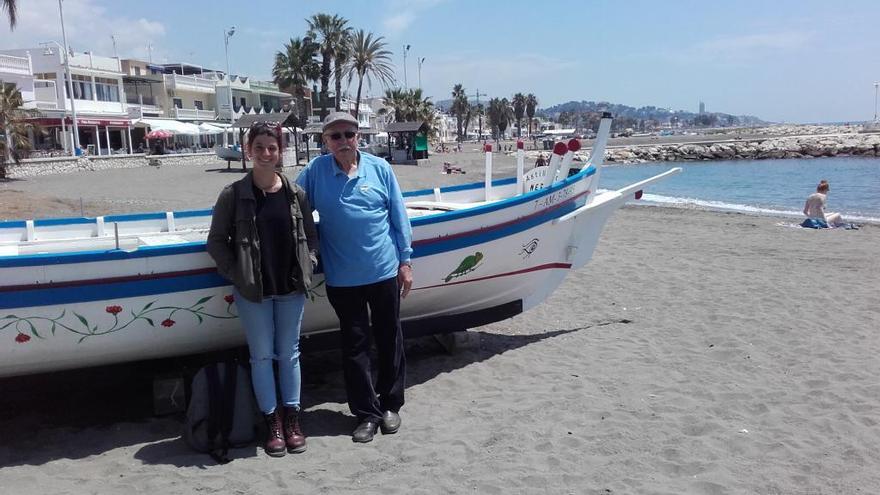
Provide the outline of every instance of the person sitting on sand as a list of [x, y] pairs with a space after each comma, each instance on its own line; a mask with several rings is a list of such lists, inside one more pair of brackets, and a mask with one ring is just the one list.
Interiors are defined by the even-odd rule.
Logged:
[[546, 166], [546, 162], [543, 153], [542, 153], [540, 154], [539, 154], [537, 159], [535, 163], [535, 168], [539, 167]]
[[825, 210], [827, 199], [827, 194], [830, 189], [829, 184], [827, 180], [821, 180], [817, 187], [816, 193], [811, 194], [807, 199], [803, 211], [804, 214], [821, 228], [836, 227], [844, 225], [842, 217], [839, 213], [826, 213]]

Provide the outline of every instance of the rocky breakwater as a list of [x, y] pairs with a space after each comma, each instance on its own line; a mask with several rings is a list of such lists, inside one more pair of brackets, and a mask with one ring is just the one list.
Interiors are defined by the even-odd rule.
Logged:
[[[836, 134], [834, 135], [822, 135], [760, 138], [756, 139], [727, 139], [711, 142], [629, 146], [606, 149], [606, 163], [638, 163], [672, 161], [737, 160], [802, 158], [845, 156], [860, 156], [871, 157], [880, 156], [880, 134]], [[585, 159], [588, 154], [579, 158]]]
[[219, 161], [214, 154], [199, 154], [163, 155], [160, 156], [126, 155], [80, 157], [76, 158], [68, 157], [23, 160], [20, 164], [9, 166], [8, 177], [16, 179], [22, 179], [47, 175], [68, 173], [84, 171], [94, 171], [118, 168], [132, 168], [150, 166], [152, 160], [160, 166], [191, 165], [225, 165], [225, 162]]

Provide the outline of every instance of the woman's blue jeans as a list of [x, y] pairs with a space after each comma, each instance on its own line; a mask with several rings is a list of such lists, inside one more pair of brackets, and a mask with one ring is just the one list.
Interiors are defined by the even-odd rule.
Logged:
[[273, 368], [273, 360], [278, 362], [280, 392], [282, 403], [286, 406], [299, 406], [300, 402], [301, 374], [299, 362], [299, 339], [305, 301], [305, 295], [300, 292], [279, 296], [267, 296], [259, 303], [248, 301], [234, 288], [235, 301], [240, 319], [245, 329], [250, 355], [252, 381], [258, 405], [264, 414], [272, 413], [276, 407], [276, 383]]

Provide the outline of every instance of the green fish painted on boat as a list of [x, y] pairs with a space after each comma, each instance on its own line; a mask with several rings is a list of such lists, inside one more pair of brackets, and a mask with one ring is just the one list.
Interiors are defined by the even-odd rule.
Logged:
[[474, 270], [479, 263], [483, 259], [483, 255], [481, 252], [477, 252], [473, 255], [469, 255], [462, 260], [458, 267], [445, 277], [445, 282], [448, 282], [455, 278], [462, 276]]

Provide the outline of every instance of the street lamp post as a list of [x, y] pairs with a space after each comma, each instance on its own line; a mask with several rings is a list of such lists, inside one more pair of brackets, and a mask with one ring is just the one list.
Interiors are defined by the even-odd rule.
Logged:
[[419, 89], [423, 88], [422, 87], [421, 82], [421, 70], [422, 66], [426, 59], [425, 57], [422, 57], [418, 59], [418, 73]]
[[403, 63], [404, 69], [404, 87], [408, 89], [407, 75], [407, 71], [406, 62], [407, 54], [410, 49], [410, 45], [408, 44], [404, 46], [403, 52], [404, 64]]
[[874, 118], [874, 122], [878, 122], [878, 87], [880, 87], [880, 82], [874, 82], [873, 85], [875, 89], [875, 107]]
[[224, 40], [226, 59], [226, 65], [227, 71], [226, 76], [228, 88], [229, 118], [231, 124], [233, 121], [234, 113], [233, 108], [232, 87], [231, 74], [229, 68], [228, 46], [229, 38], [235, 34], [235, 26], [231, 26], [228, 30], [224, 30]]
[[70, 68], [69, 51], [64, 23], [62, 0], [58, 0], [61, 25], [64, 47], [63, 45], [64, 55], [64, 63], [66, 71], [68, 94], [70, 101], [72, 117], [73, 133], [73, 146], [71, 150], [71, 156], [75, 157], [80, 145], [79, 139], [77, 118], [75, 106], [75, 100], [71, 72]]

